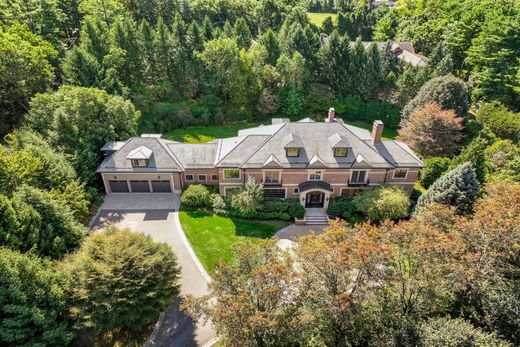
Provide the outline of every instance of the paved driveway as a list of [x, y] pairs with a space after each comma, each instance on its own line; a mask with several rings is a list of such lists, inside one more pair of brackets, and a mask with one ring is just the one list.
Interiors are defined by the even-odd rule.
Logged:
[[[177, 211], [180, 205], [180, 199], [178, 195], [172, 194], [111, 194], [105, 201], [92, 224], [93, 230], [108, 224], [114, 224], [134, 230], [151, 236], [155, 241], [164, 242], [170, 245], [178, 257], [178, 262], [181, 268], [180, 286], [182, 295], [189, 294], [199, 296], [207, 293], [208, 277], [190, 253], [191, 249], [187, 246], [187, 242], [179, 231]], [[204, 346], [210, 344], [215, 337], [214, 329], [209, 325], [196, 324], [179, 309], [179, 299], [177, 298], [170, 308], [161, 316], [154, 331], [144, 346]], [[170, 201], [165, 197], [169, 195]], [[137, 207], [141, 207], [140, 211]]]

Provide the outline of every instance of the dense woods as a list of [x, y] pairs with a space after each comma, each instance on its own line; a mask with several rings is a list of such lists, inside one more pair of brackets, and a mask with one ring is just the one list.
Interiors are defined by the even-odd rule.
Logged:
[[[163, 134], [181, 127], [267, 120], [272, 117], [322, 119], [328, 107], [334, 107], [340, 118], [370, 123], [378, 118], [421, 156], [425, 164], [411, 202], [389, 186], [369, 192], [367, 196], [331, 202], [331, 215], [349, 219], [357, 210], [366, 212], [373, 224], [332, 225], [325, 235], [305, 238], [291, 255], [282, 251], [271, 242], [258, 246], [248, 244], [238, 247], [236, 263], [220, 265], [211, 290], [216, 299], [212, 308], [192, 298], [191, 313], [211, 317], [225, 340], [232, 345], [376, 345], [432, 346], [440, 340], [449, 345], [518, 345], [520, 294], [518, 280], [518, 240], [520, 157], [520, 8], [516, 0], [399, 0], [393, 8], [367, 0], [78, 0], [0, 0], [0, 323], [0, 345], [57, 345], [120, 341], [142, 335], [178, 290], [176, 260], [170, 249], [127, 231], [110, 230], [88, 237], [86, 223], [99, 204], [99, 182], [94, 171], [103, 158], [98, 149], [108, 140], [123, 140], [144, 130]], [[124, 275], [129, 287], [120, 290], [137, 298], [132, 302], [106, 294], [106, 288], [115, 286], [109, 270], [128, 260], [130, 248], [147, 265], [130, 267]], [[428, 58], [426, 66], [416, 66], [394, 58], [392, 42], [411, 42], [416, 52]], [[334, 13], [319, 26], [310, 22], [308, 12]], [[246, 210], [253, 197], [236, 196], [235, 205]], [[97, 302], [117, 307], [106, 315], [97, 308]], [[148, 274], [144, 282], [135, 283], [136, 275]], [[74, 284], [79, 277], [88, 279], [81, 287]], [[137, 308], [143, 315], [127, 313]]]

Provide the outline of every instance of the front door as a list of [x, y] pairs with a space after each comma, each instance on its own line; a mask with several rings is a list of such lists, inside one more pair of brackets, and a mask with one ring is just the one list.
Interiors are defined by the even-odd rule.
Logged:
[[306, 202], [305, 207], [308, 208], [323, 208], [324, 204], [324, 195], [326, 195], [322, 192], [308, 192], [306, 198]]

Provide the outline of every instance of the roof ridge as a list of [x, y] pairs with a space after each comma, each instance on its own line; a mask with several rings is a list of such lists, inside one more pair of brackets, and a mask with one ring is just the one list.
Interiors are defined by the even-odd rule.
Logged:
[[167, 153], [174, 161], [179, 167], [180, 169], [185, 170], [185, 168], [183, 164], [177, 157], [169, 147], [165, 145], [162, 141], [160, 141], [161, 139], [153, 137], [159, 144]]
[[252, 153], [242, 161], [239, 165], [239, 167], [242, 167], [244, 164], [246, 162], [255, 154], [272, 138], [282, 129], [288, 124], [293, 124], [291, 123], [282, 123], [282, 124], [276, 132], [268, 136], [264, 141], [257, 149], [256, 151]]
[[[353, 135], [359, 140], [368, 148], [373, 152], [375, 153], [387, 162], [388, 162], [379, 152], [370, 145], [360, 138], [354, 133], [349, 129], [347, 128], [347, 124], [345, 123], [339, 123], [342, 124], [344, 126], [347, 131]], [[367, 130], [359, 127], [355, 127], [364, 130]], [[353, 125], [348, 125], [351, 126]], [[354, 127], [356, 126], [352, 126]]]
[[[247, 135], [243, 136], [238, 136], [226, 138], [228, 139], [233, 138], [241, 138], [241, 141], [236, 144], [228, 153], [215, 164], [215, 166], [220, 164], [220, 162], [224, 160], [229, 154], [247, 138], [252, 135]], [[222, 140], [227, 139], [225, 138], [224, 139], [220, 139]]]

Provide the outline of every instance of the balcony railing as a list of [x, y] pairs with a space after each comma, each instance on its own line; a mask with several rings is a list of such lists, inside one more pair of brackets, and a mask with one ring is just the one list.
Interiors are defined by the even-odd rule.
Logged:
[[266, 179], [261, 183], [265, 186], [281, 186], [282, 184], [282, 180], [274, 180]]
[[368, 180], [357, 181], [349, 180], [348, 185], [352, 187], [358, 187], [367, 186], [369, 184], [369, 180], [367, 179]]

